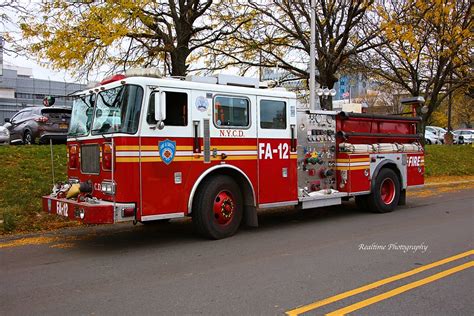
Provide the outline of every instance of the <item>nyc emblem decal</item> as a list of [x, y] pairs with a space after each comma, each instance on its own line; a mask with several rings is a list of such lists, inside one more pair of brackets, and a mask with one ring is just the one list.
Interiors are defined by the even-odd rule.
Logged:
[[176, 142], [168, 139], [159, 142], [159, 153], [162, 160], [166, 165], [169, 165], [173, 160], [175, 156], [176, 148]]

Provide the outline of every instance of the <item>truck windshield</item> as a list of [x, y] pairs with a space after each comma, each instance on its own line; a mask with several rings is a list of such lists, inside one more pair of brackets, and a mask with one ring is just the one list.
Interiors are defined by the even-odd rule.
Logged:
[[95, 94], [88, 94], [90, 95], [81, 96], [77, 97], [73, 102], [72, 113], [69, 128], [68, 136], [84, 136], [88, 134], [90, 130], [95, 97]]
[[143, 90], [140, 86], [132, 85], [121, 85], [121, 86], [100, 92], [97, 97], [95, 107], [92, 131], [93, 135], [109, 133], [125, 133], [134, 134], [137, 132], [141, 107], [143, 96]]

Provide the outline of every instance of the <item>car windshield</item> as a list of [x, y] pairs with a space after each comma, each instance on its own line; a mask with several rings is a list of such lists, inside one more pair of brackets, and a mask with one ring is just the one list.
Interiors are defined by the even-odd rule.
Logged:
[[89, 134], [90, 129], [91, 125], [95, 94], [88, 94], [90, 95], [80, 96], [74, 99], [70, 123], [69, 128], [68, 136], [83, 136]]
[[130, 85], [121, 85], [121, 86], [100, 92], [98, 95], [95, 107], [94, 117], [92, 131], [93, 135], [109, 133], [126, 133], [133, 134], [137, 132], [143, 94], [143, 90], [140, 86]]

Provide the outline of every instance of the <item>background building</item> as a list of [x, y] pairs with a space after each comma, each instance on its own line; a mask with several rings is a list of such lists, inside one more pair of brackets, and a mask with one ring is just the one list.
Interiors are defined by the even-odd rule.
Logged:
[[349, 100], [359, 98], [365, 96], [367, 93], [368, 79], [364, 75], [360, 74], [352, 74], [348, 75], [344, 74], [340, 76], [339, 81], [335, 82], [334, 88], [336, 91], [336, 95], [332, 100], [342, 100], [346, 99]]
[[69, 95], [74, 92], [85, 89], [86, 85], [75, 83], [70, 83], [62, 81], [58, 81], [32, 78], [33, 72], [31, 68], [20, 67], [3, 64], [3, 56], [2, 41], [0, 37], [0, 125], [4, 123], [4, 118], [9, 118], [20, 109], [30, 106], [42, 106], [44, 97], [47, 96], [54, 96], [56, 100], [55, 106], [61, 106], [72, 107], [72, 99]]
[[72, 98], [68, 95], [79, 90], [85, 89], [85, 85], [74, 83], [63, 82], [50, 80], [38, 79], [32, 77], [32, 69], [28, 68], [18, 67], [4, 66], [2, 76], [0, 76], [0, 122], [3, 122], [6, 117], [10, 117], [19, 110], [28, 106], [42, 106], [44, 97], [47, 96], [54, 96], [56, 100], [55, 106], [61, 106], [72, 107]]

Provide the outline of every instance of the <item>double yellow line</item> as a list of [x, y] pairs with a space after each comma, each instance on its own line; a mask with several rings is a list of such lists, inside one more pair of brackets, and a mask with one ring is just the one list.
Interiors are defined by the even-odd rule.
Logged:
[[[287, 315], [299, 315], [304, 313], [335, 302], [373, 289], [411, 276], [416, 274], [453, 261], [473, 255], [474, 255], [474, 250], [469, 250], [469, 251], [450, 257], [426, 265], [394, 276], [383, 279], [349, 291], [303, 306], [297, 308], [286, 312]], [[468, 262], [417, 281], [412, 282], [389, 291], [358, 302], [332, 312], [326, 315], [344, 315], [381, 301], [423, 285], [440, 279], [469, 268], [474, 267], [474, 261], [470, 261]]]

